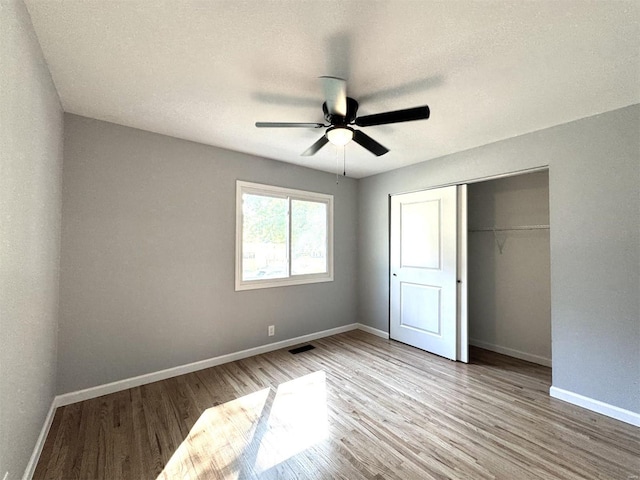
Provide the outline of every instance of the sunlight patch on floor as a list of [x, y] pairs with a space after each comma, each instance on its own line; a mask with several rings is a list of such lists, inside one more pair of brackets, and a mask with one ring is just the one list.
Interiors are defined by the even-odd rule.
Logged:
[[255, 466], [257, 472], [262, 473], [328, 437], [328, 424], [326, 382], [325, 373], [321, 371], [281, 384], [278, 388], [269, 417], [266, 431], [262, 439]]
[[319, 371], [279, 385], [276, 392], [267, 388], [208, 409], [200, 416], [187, 436], [178, 447], [157, 479], [181, 478], [186, 479], [219, 478], [234, 479], [258, 476], [327, 437], [328, 433], [327, 398], [325, 372]]

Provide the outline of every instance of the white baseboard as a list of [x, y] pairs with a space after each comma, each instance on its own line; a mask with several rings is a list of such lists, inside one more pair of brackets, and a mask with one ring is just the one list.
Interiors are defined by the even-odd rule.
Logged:
[[110, 383], [56, 396], [57, 406], [63, 406], [109, 394], [185, 374], [265, 353], [321, 338], [349, 331], [359, 328], [359, 324], [354, 323], [348, 325], [318, 332], [290, 339], [264, 345], [216, 357], [134, 377], [117, 381]]
[[[325, 337], [358, 329], [385, 339], [389, 339], [389, 333], [360, 323], [355, 323], [265, 345], [192, 363], [89, 388], [56, 396], [53, 400], [22, 480], [28, 480], [32, 478], [51, 426], [57, 407], [63, 406], [161, 380], [227, 363]], [[640, 414], [626, 410], [564, 390], [551, 386], [550, 391], [551, 396], [636, 426], [640, 426]], [[544, 365], [551, 366], [551, 360], [545, 358], [471, 339], [469, 344]]]
[[541, 356], [528, 353], [502, 346], [493, 344], [479, 340], [469, 338], [469, 345], [475, 346], [481, 348], [517, 358], [523, 360], [549, 367], [553, 366], [551, 360], [552, 359]]
[[576, 393], [552, 386], [549, 392], [551, 397], [567, 402], [592, 411], [621, 421], [635, 426], [640, 427], [640, 414], [611, 405]]
[[361, 328], [377, 335], [386, 333], [356, 323], [293, 338], [200, 361], [122, 380], [56, 396], [53, 400], [22, 480], [30, 480], [34, 473], [52, 423], [57, 408], [63, 406], [135, 387], [204, 369], [230, 362], [273, 351], [325, 337]]
[[31, 480], [35, 472], [36, 467], [45, 443], [48, 434], [54, 418], [55, 412], [57, 407], [56, 400], [55, 396], [46, 417], [30, 459], [28, 463], [23, 476], [23, 480]]
[[377, 329], [360, 323], [357, 323], [357, 328], [366, 332], [377, 336], [385, 339], [389, 339], [389, 333], [382, 330]]

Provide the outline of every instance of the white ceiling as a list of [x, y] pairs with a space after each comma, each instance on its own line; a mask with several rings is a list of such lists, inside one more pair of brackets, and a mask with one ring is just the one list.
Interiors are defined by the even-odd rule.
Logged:
[[348, 95], [359, 101], [362, 115], [428, 104], [432, 111], [430, 120], [364, 128], [365, 132], [392, 151], [377, 158], [353, 142], [346, 147], [347, 175], [358, 178], [404, 166], [640, 102], [639, 2], [567, 0], [539, 1], [405, 1], [117, 0], [25, 0], [65, 111], [72, 113], [335, 173], [337, 149], [329, 144], [312, 158], [299, 155], [323, 133], [313, 129], [256, 129], [255, 121], [323, 122], [320, 76], [331, 75], [348, 79]]

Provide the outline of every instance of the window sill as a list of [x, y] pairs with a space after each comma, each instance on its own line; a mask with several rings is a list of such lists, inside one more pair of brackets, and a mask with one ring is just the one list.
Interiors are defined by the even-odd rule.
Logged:
[[326, 282], [330, 282], [334, 280], [333, 275], [324, 273], [326, 274], [311, 275], [307, 275], [302, 278], [289, 277], [289, 278], [244, 281], [236, 282], [235, 291], [241, 291], [288, 286], [309, 284]]

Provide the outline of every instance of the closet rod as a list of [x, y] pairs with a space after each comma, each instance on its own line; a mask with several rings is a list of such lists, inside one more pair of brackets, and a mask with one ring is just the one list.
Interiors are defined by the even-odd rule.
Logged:
[[469, 232], [483, 232], [487, 231], [496, 232], [501, 231], [524, 230], [537, 230], [548, 229], [551, 227], [548, 225], [522, 225], [524, 226], [502, 227], [482, 227], [469, 229]]

